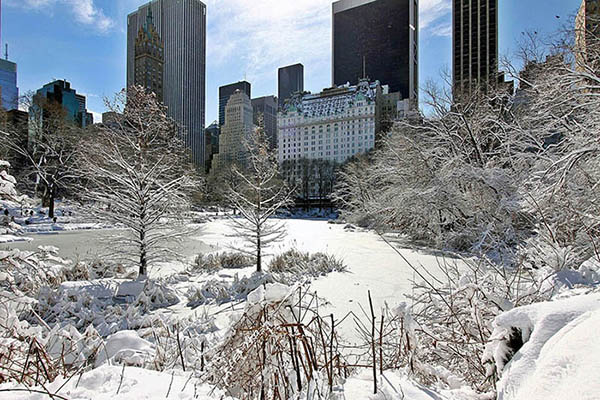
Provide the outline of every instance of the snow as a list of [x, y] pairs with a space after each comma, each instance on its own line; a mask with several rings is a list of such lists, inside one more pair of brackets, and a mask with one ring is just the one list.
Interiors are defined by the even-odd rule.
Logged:
[[[348, 267], [347, 272], [335, 272], [313, 281], [311, 287], [321, 296], [326, 298], [331, 307], [323, 312], [333, 312], [337, 319], [342, 319], [348, 312], [353, 312], [357, 315], [363, 315], [360, 305], [366, 306], [368, 301], [368, 293], [370, 289], [376, 314], [387, 302], [393, 308], [403, 301], [406, 294], [410, 294], [412, 287], [411, 280], [415, 279], [414, 272], [393, 249], [388, 246], [375, 232], [363, 230], [349, 231], [341, 224], [330, 224], [325, 220], [312, 220], [286, 219], [287, 235], [283, 242], [267, 251], [271, 256], [264, 257], [266, 266], [273, 255], [294, 248], [312, 253], [323, 252], [340, 258]], [[220, 252], [235, 246], [235, 239], [231, 237], [233, 230], [225, 220], [217, 219], [205, 224], [201, 235], [197, 238]], [[438, 268], [438, 260], [436, 256], [409, 249], [399, 249], [403, 256], [416, 267], [422, 266], [435, 275]], [[350, 337], [356, 334], [350, 318], [344, 322], [344, 334]]]
[[[600, 366], [597, 357], [600, 352], [600, 342], [597, 337], [597, 333], [600, 328], [600, 293], [575, 296], [565, 299], [539, 303], [517, 308], [502, 314], [495, 319], [491, 342], [486, 349], [486, 355], [494, 359], [502, 375], [497, 385], [499, 400], [515, 400], [519, 399], [538, 400], [553, 398], [597, 399], [597, 395], [600, 391]], [[506, 354], [507, 339], [512, 328], [516, 328], [520, 330], [524, 344], [507, 365], [503, 365]]]
[[18, 236], [10, 234], [2, 234], [4, 235], [0, 235], [0, 243], [24, 242], [28, 242], [33, 240], [33, 238], [28, 237]]
[[[168, 398], [182, 400], [209, 400], [226, 399], [218, 389], [211, 394], [211, 387], [204, 385], [197, 385], [194, 379], [189, 379], [190, 375], [186, 374], [159, 372], [133, 367], [125, 367], [104, 365], [89, 372], [69, 378], [60, 377], [52, 383], [46, 386], [50, 392], [54, 393], [60, 389], [58, 394], [71, 400], [147, 400], [167, 397], [170, 389], [170, 394]], [[38, 394], [23, 392], [0, 392], [0, 400], [46, 400], [50, 397], [46, 394]], [[5, 384], [0, 386], [2, 390], [18, 387]], [[41, 388], [34, 388], [38, 390], [44, 390]]]
[[341, 390], [343, 394], [343, 398], [347, 400], [399, 400], [403, 399], [418, 400], [445, 400], [447, 398], [430, 390], [412, 381], [404, 375], [397, 373], [389, 372], [385, 372], [383, 377], [379, 377], [378, 387], [380, 390], [376, 396], [373, 392], [373, 380], [372, 371], [364, 370], [356, 376], [349, 378]]
[[150, 361], [154, 358], [155, 352], [154, 346], [149, 342], [141, 338], [136, 331], [124, 330], [109, 336], [106, 341], [104, 348], [99, 353], [96, 362], [97, 367], [109, 360], [113, 360], [118, 364], [132, 365], [137, 366], [143, 366], [146, 361]]
[[[347, 272], [336, 272], [312, 280], [311, 287], [327, 302], [318, 305], [321, 314], [333, 313], [338, 322], [350, 311], [360, 316], [367, 307], [367, 291], [371, 292], [376, 314], [386, 303], [395, 315], [403, 316], [411, 335], [410, 303], [405, 300], [415, 275], [407, 263], [374, 232], [357, 229], [346, 229], [343, 224], [330, 224], [323, 220], [285, 219], [289, 234], [265, 259], [266, 278], [257, 284], [258, 275], [253, 274], [253, 268], [230, 270], [219, 271], [213, 274], [185, 274], [183, 260], [164, 265], [160, 270], [150, 271], [151, 284], [145, 290], [143, 282], [106, 279], [62, 283], [56, 295], [65, 299], [83, 297], [112, 304], [120, 297], [133, 299], [149, 313], [157, 309], [159, 314], [190, 318], [195, 312], [190, 303], [195, 289], [202, 291], [202, 284], [221, 282], [227, 290], [247, 296], [247, 305], [279, 302], [286, 299], [292, 289], [279, 283], [270, 283], [267, 265], [272, 256], [292, 248], [312, 253], [323, 252], [342, 259], [347, 267]], [[594, 335], [600, 328], [600, 294], [585, 294], [585, 286], [598, 281], [598, 263], [592, 259], [577, 272], [563, 271], [550, 279], [561, 287], [555, 301], [516, 308], [497, 317], [494, 322], [494, 333], [485, 354], [498, 365], [500, 380], [497, 386], [500, 400], [564, 398], [591, 399], [600, 389], [595, 377], [600, 376], [600, 366], [594, 359], [600, 352], [600, 343]], [[136, 368], [140, 366], [149, 366], [158, 353], [152, 338], [139, 331], [118, 331], [107, 338], [96, 360], [97, 368], [66, 383], [60, 394], [71, 399], [145, 399], [164, 397], [173, 378], [171, 398], [192, 399], [194, 391], [195, 378], [181, 391], [189, 376], [181, 372], [159, 372]], [[475, 394], [457, 385], [451, 390], [435, 392], [418, 384], [402, 371], [389, 371], [378, 377], [379, 394], [373, 395], [372, 370], [362, 369], [334, 391], [338, 399], [359, 400], [402, 399], [421, 400], [453, 400], [478, 398]], [[220, 251], [230, 248], [235, 240], [231, 237], [232, 229], [224, 219], [216, 219], [203, 224], [203, 232], [185, 240], [193, 241], [212, 251]], [[213, 318], [215, 330], [213, 340], [219, 340], [239, 314], [238, 304], [229, 296], [225, 308], [210, 303], [197, 311]], [[412, 265], [425, 267], [431, 274], [438, 268], [438, 257], [412, 249], [400, 248], [401, 253]], [[507, 343], [513, 328], [520, 330], [524, 344], [508, 364], [503, 365], [508, 351]], [[350, 317], [338, 327], [339, 334], [351, 341], [357, 337]], [[12, 392], [0, 393], [0, 399], [42, 399], [43, 395]], [[208, 395], [209, 388], [201, 385], [196, 391], [200, 399], [218, 399], [221, 395]], [[64, 235], [68, 241], [82, 235], [91, 247], [89, 231]], [[57, 390], [66, 381], [62, 377], [47, 387]], [[122, 386], [117, 396], [123, 364], [126, 368]], [[44, 242], [42, 236], [35, 244], [57, 245], [56, 241]], [[96, 327], [102, 336], [115, 332]], [[0, 389], [17, 388], [12, 384], [1, 384]], [[138, 325], [119, 325], [119, 329], [131, 328]], [[43, 247], [48, 252], [56, 252], [57, 248]], [[210, 292], [202, 294], [202, 298], [210, 297]], [[69, 334], [77, 339], [76, 330]], [[48, 236], [48, 238], [60, 237], [64, 234]]]

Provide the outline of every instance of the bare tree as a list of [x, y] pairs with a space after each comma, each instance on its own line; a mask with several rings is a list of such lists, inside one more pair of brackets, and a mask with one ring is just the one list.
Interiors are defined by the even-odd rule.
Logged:
[[236, 233], [253, 249], [248, 251], [256, 256], [256, 265], [258, 273], [262, 271], [262, 262], [263, 250], [275, 242], [282, 239], [285, 234], [285, 226], [283, 222], [271, 219], [278, 210], [290, 204], [292, 192], [279, 177], [278, 164], [274, 153], [269, 150], [269, 143], [263, 128], [258, 126], [245, 143], [248, 152], [247, 165], [243, 166], [235, 166], [233, 170], [238, 178], [239, 184], [235, 186], [229, 185], [229, 194], [230, 200], [236, 210], [240, 213], [240, 217], [231, 219]]
[[17, 171], [21, 179], [35, 184], [35, 192], [41, 192], [42, 206], [48, 207], [48, 217], [53, 218], [54, 214], [55, 201], [58, 195], [68, 193], [72, 188], [74, 183], [79, 177], [75, 167], [75, 163], [78, 144], [83, 138], [83, 130], [73, 121], [69, 120], [65, 109], [59, 104], [40, 97], [34, 99], [33, 94], [28, 94], [22, 100], [30, 109], [28, 140], [24, 140], [24, 134], [15, 126], [7, 126], [6, 145], [14, 157], [24, 161], [24, 171]]
[[108, 109], [120, 114], [116, 121], [99, 127], [93, 139], [83, 144], [80, 171], [87, 180], [83, 195], [84, 199], [95, 204], [90, 206], [88, 210], [97, 220], [126, 227], [125, 233], [113, 239], [111, 246], [113, 256], [139, 265], [139, 276], [147, 276], [149, 266], [158, 261], [164, 260], [172, 251], [169, 243], [181, 237], [186, 231], [181, 229], [184, 215], [189, 208], [193, 190], [199, 186], [176, 123], [166, 115], [166, 110], [152, 94], [139, 87], [132, 87], [126, 92], [121, 92], [112, 103], [107, 102]]

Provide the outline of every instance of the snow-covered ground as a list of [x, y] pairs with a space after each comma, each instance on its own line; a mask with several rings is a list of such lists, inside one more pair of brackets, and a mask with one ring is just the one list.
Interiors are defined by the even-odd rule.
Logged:
[[[311, 253], [320, 252], [331, 254], [343, 260], [349, 269], [345, 273], [334, 272], [313, 282], [312, 289], [331, 303], [332, 307], [325, 311], [334, 313], [335, 317], [341, 319], [351, 311], [362, 317], [361, 306], [368, 309], [368, 291], [370, 291], [376, 311], [386, 303], [393, 308], [400, 302], [405, 300], [404, 295], [411, 292], [411, 281], [416, 278], [414, 271], [401, 257], [374, 232], [348, 229], [342, 224], [331, 224], [324, 220], [287, 219], [286, 223], [287, 227], [287, 235], [283, 242], [275, 245], [267, 252], [272, 255], [293, 248]], [[241, 244], [231, 236], [233, 232], [226, 220], [215, 220], [205, 224], [198, 240], [222, 250]], [[437, 271], [438, 259], [434, 256], [409, 249], [398, 249], [414, 267], [425, 267], [434, 275]], [[349, 325], [346, 334], [353, 335], [355, 330]], [[271, 257], [266, 257], [267, 264]]]
[[[60, 377], [45, 388], [52, 393], [59, 391], [60, 399], [79, 400], [145, 400], [169, 398], [183, 400], [203, 400], [226, 399], [220, 391], [205, 385], [198, 386], [194, 378], [180, 371], [166, 372], [159, 372], [141, 368], [131, 367], [124, 368], [106, 364], [89, 372], [66, 378]], [[47, 400], [49, 397], [42, 387], [32, 389], [43, 393], [17, 392], [13, 391], [0, 394], [0, 399], [11, 400]], [[1, 389], [9, 389], [10, 385], [4, 385]]]
[[[501, 399], [508, 400], [527, 398], [558, 398], [554, 382], [583, 399], [594, 399], [595, 394], [590, 394], [590, 383], [600, 372], [594, 357], [600, 349], [593, 335], [600, 327], [598, 312], [600, 301], [597, 294], [514, 309], [498, 317], [495, 323], [496, 347], [490, 346], [490, 353], [499, 363], [506, 347], [503, 342], [512, 328], [520, 328], [525, 344], [506, 366], [498, 387]], [[341, 258], [347, 267], [347, 272], [334, 272], [319, 278], [312, 278], [311, 288], [328, 303], [319, 305], [321, 315], [332, 313], [338, 322], [351, 312], [362, 318], [368, 306], [368, 291], [372, 297], [376, 315], [386, 304], [393, 308], [405, 300], [411, 289], [411, 281], [418, 278], [409, 263], [436, 276], [439, 260], [434, 254], [406, 248], [392, 248], [375, 233], [321, 220], [286, 219], [287, 235], [285, 239], [267, 251], [266, 266], [274, 255], [292, 248], [312, 253], [323, 252]], [[106, 339], [106, 357], [110, 362], [97, 361], [98, 368], [71, 378], [60, 378], [46, 388], [51, 391], [62, 388], [59, 393], [69, 399], [150, 399], [166, 397], [184, 399], [224, 399], [222, 393], [207, 386], [197, 386], [197, 380], [179, 370], [160, 372], [129, 366], [124, 369], [117, 363], [120, 356], [141, 360], [156, 352], [155, 345], [133, 331], [120, 331]], [[219, 340], [245, 304], [232, 303], [207, 305], [197, 309], [189, 303], [189, 289], [215, 278], [230, 282], [238, 278], [251, 277], [253, 268], [220, 271], [215, 274], [190, 275], [185, 269], [197, 254], [229, 250], [241, 245], [233, 235], [233, 230], [226, 219], [218, 218], [202, 224], [203, 228], [184, 240], [183, 258], [150, 270], [150, 277], [158, 280], [179, 298], [179, 302], [170, 302], [156, 312], [168, 318], [175, 317], [200, 320], [196, 315], [214, 315], [213, 340]], [[400, 371], [389, 371], [378, 378], [380, 393], [373, 395], [372, 370], [363, 370], [336, 389], [337, 399], [356, 400], [408, 399], [421, 400], [442, 400], [477, 399], [475, 395], [466, 391], [453, 392], [433, 390], [417, 384]], [[41, 245], [61, 247], [61, 257], [76, 257], [84, 251], [100, 250], [99, 235], [111, 230], [35, 234], [31, 243], [6, 243], [7, 247], [34, 250]], [[85, 293], [82, 298], [110, 299], [131, 289], [137, 294], [143, 285], [117, 279], [108, 279], [100, 288], [97, 281], [63, 282], [55, 301]], [[3, 383], [0, 387], [0, 399], [42, 399], [46, 395], [26, 392], [1, 392], [18, 386]], [[344, 338], [352, 341], [358, 338], [352, 318], [347, 318], [337, 329]], [[120, 323], [116, 319], [108, 330], [98, 330], [105, 337]], [[574, 393], [568, 389], [573, 382], [578, 382]]]

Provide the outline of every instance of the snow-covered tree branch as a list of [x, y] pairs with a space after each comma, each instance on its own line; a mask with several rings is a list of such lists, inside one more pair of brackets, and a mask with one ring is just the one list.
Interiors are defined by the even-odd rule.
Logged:
[[124, 234], [112, 239], [113, 256], [138, 265], [141, 277], [147, 275], [148, 267], [172, 253], [168, 243], [186, 233], [181, 224], [190, 206], [191, 194], [199, 185], [184, 147], [179, 128], [166, 114], [165, 108], [150, 94], [140, 87], [131, 87], [127, 93], [121, 92], [113, 103], [107, 104], [111, 110], [120, 113], [116, 122], [99, 127], [94, 140], [86, 143], [81, 150], [81, 172], [85, 179], [83, 198], [90, 203], [88, 210], [98, 220], [127, 228]]
[[237, 178], [233, 182], [238, 182], [235, 186], [230, 184], [228, 188], [230, 202], [240, 215], [231, 220], [237, 236], [249, 245], [248, 253], [255, 255], [257, 271], [262, 271], [262, 262], [263, 250], [273, 243], [282, 239], [285, 234], [285, 224], [272, 218], [278, 210], [290, 204], [292, 192], [279, 177], [278, 164], [274, 153], [269, 150], [269, 143], [262, 127], [257, 127], [245, 144], [248, 154], [246, 166], [234, 166], [233, 171]]

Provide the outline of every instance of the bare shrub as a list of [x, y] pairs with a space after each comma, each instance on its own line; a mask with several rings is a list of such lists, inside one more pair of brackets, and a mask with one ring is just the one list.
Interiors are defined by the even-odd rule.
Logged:
[[193, 265], [188, 270], [188, 272], [205, 272], [212, 273], [217, 272], [222, 269], [239, 269], [253, 266], [254, 262], [254, 258], [243, 253], [227, 252], [211, 254], [199, 254], [196, 258]]
[[320, 316], [311, 305], [318, 301], [315, 295], [276, 284], [257, 289], [249, 297], [249, 302], [242, 316], [233, 326], [222, 344], [209, 353], [208, 373], [205, 380], [225, 390], [229, 395], [242, 399], [268, 398], [281, 400], [295, 398], [302, 393], [313, 399], [327, 399], [332, 386], [341, 382], [347, 371], [343, 357], [338, 350], [338, 339], [332, 322]]
[[306, 277], [320, 277], [332, 272], [345, 272], [347, 269], [342, 260], [336, 258], [335, 256], [323, 253], [319, 253], [311, 254], [307, 252], [302, 252], [295, 249], [291, 249], [273, 258], [268, 267], [269, 272], [281, 275], [289, 280], [297, 280]]

